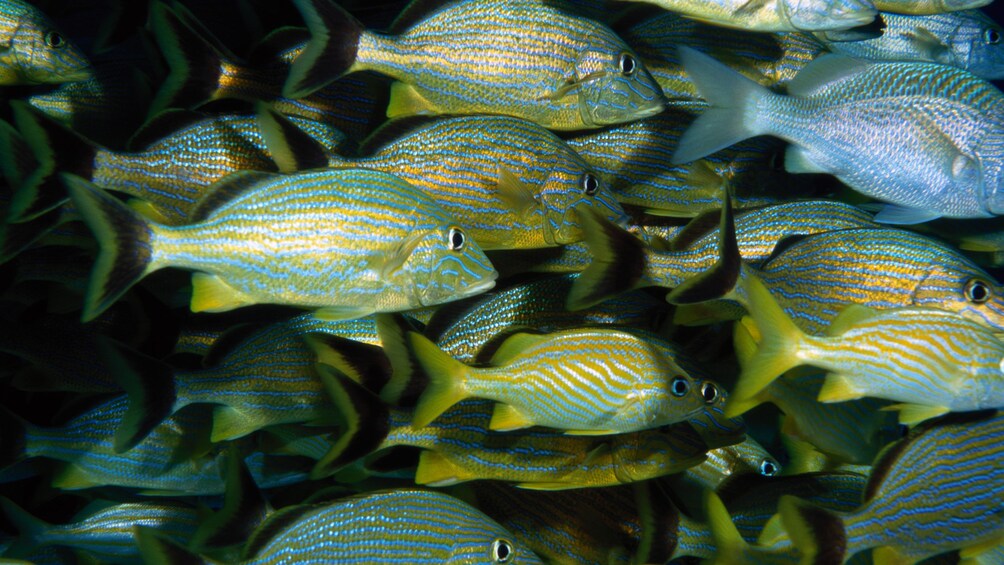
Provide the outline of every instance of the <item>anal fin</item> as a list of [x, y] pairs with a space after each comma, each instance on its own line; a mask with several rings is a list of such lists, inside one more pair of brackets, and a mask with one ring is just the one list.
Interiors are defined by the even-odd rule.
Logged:
[[477, 479], [474, 475], [461, 469], [441, 454], [434, 451], [423, 451], [420, 456], [415, 478], [416, 484], [422, 484], [437, 487], [447, 486], [470, 480]]
[[216, 275], [196, 272], [192, 277], [193, 292], [190, 307], [192, 312], [219, 312], [231, 310], [239, 307], [254, 304], [255, 300], [233, 288]]
[[520, 429], [532, 426], [535, 424], [514, 407], [508, 404], [496, 403], [491, 420], [489, 425], [489, 429], [495, 431], [506, 431]]
[[386, 116], [391, 119], [408, 116], [419, 115], [434, 115], [439, 113], [432, 103], [419, 93], [412, 84], [400, 82], [395, 82], [391, 85], [389, 102], [386, 112]]
[[838, 402], [857, 399], [866, 396], [865, 391], [856, 387], [851, 379], [847, 376], [833, 373], [827, 375], [818, 395], [817, 400], [821, 402]]

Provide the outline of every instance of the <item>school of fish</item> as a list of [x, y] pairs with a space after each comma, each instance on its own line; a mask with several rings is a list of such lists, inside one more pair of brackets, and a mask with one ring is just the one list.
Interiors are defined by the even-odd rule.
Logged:
[[0, 561], [6, 563], [683, 564], [1004, 564], [1004, 214], [1004, 92], [1004, 33], [990, 0], [434, 0], [388, 1], [0, 0], [0, 379]]

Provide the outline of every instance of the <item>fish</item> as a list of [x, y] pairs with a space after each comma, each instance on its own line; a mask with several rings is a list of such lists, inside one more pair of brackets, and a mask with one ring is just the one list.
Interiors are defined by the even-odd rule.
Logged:
[[4, 558], [25, 557], [39, 548], [53, 546], [72, 548], [102, 562], [120, 563], [140, 559], [139, 549], [134, 542], [132, 528], [135, 523], [142, 523], [156, 528], [160, 534], [176, 542], [184, 542], [195, 532], [201, 520], [198, 509], [188, 504], [166, 500], [158, 501], [114, 503], [110, 501], [97, 501], [88, 509], [66, 524], [50, 524], [32, 515], [7, 498], [0, 498], [0, 507], [8, 519], [19, 531], [18, 541], [3, 553]]
[[418, 401], [412, 423], [415, 428], [426, 426], [454, 404], [470, 396], [498, 401], [489, 428], [498, 431], [515, 430], [535, 425], [553, 427], [572, 433], [591, 435], [624, 433], [649, 429], [685, 420], [701, 410], [704, 404], [700, 383], [678, 366], [674, 358], [683, 354], [675, 346], [653, 334], [639, 330], [600, 327], [559, 330], [548, 334], [516, 333], [506, 339], [492, 355], [489, 367], [472, 367], [454, 359], [417, 331], [395, 335], [380, 333], [391, 362], [394, 380], [407, 380], [418, 367], [428, 376], [429, 383]]
[[[582, 238], [578, 209], [588, 207], [615, 223], [626, 224], [627, 216], [604, 181], [576, 152], [553, 133], [531, 122], [504, 116], [465, 116], [438, 120], [404, 119], [389, 122], [366, 140], [359, 151], [365, 156], [354, 158], [341, 157], [336, 153], [327, 152], [327, 166], [369, 168], [394, 174], [426, 192], [467, 229], [469, 235], [484, 250], [541, 248], [577, 242]], [[298, 151], [293, 147], [283, 148], [269, 146], [272, 154]]]
[[685, 470], [703, 462], [707, 447], [688, 423], [680, 423], [661, 429], [599, 437], [567, 435], [555, 430], [532, 428], [501, 433], [489, 429], [494, 409], [492, 401], [476, 399], [462, 401], [425, 427], [415, 429], [411, 425], [414, 410], [387, 406], [337, 370], [321, 367], [319, 372], [333, 402], [346, 421], [340, 429], [349, 430], [336, 439], [315, 467], [313, 475], [318, 478], [330, 475], [359, 457], [374, 453], [376, 457], [398, 446], [421, 448], [414, 480], [418, 484], [442, 487], [468, 481], [486, 479], [512, 482], [521, 488], [537, 490], [557, 490], [625, 484]]
[[[65, 202], [67, 195], [57, 173], [72, 173], [105, 188], [118, 191], [142, 199], [148, 215], [170, 225], [183, 225], [191, 222], [191, 214], [213, 184], [233, 172], [244, 170], [276, 172], [279, 168], [264, 139], [255, 115], [212, 115], [178, 110], [166, 112], [149, 121], [132, 139], [141, 149], [127, 152], [109, 149], [96, 144], [21, 102], [13, 101], [14, 120], [23, 134], [24, 143], [39, 164], [38, 169], [19, 184], [7, 215], [16, 223], [31, 220]], [[306, 136], [312, 136], [322, 156], [343, 149], [346, 144], [345, 134], [327, 125], [295, 117], [285, 119]], [[7, 135], [0, 142], [12, 147], [19, 143], [9, 130], [0, 128], [0, 135]]]
[[203, 202], [190, 225], [172, 227], [147, 220], [80, 177], [64, 176], [71, 198], [102, 245], [83, 312], [84, 321], [94, 318], [146, 274], [170, 265], [198, 271], [193, 275], [192, 311], [224, 311], [255, 303], [274, 303], [319, 308], [322, 316], [332, 320], [356, 318], [379, 311], [403, 310], [445, 302], [492, 288], [497, 273], [475, 242], [424, 193], [393, 175], [360, 169], [306, 171], [293, 175], [244, 172], [226, 177]]
[[915, 562], [927, 557], [954, 550], [962, 550], [963, 555], [975, 555], [997, 546], [1004, 531], [1004, 519], [999, 494], [1004, 478], [1004, 468], [1000, 464], [1000, 438], [1004, 428], [1004, 420], [998, 411], [955, 415], [913, 428], [908, 436], [885, 451], [875, 464], [866, 486], [862, 506], [848, 512], [833, 512], [790, 495], [782, 496], [778, 504], [780, 519], [784, 528], [805, 559], [820, 563], [839, 563], [868, 548], [874, 548], [875, 560], [880, 563]]
[[4, 47], [0, 60], [0, 85], [13, 85], [55, 84], [85, 80], [91, 77], [89, 58], [68, 37], [64, 35], [46, 15], [32, 4], [21, 0], [4, 0], [0, 5], [0, 42]]
[[831, 41], [824, 32], [815, 35], [830, 51], [861, 59], [932, 62], [958, 67], [986, 80], [998, 80], [1004, 77], [1004, 46], [1001, 41], [1004, 29], [980, 10], [963, 10], [922, 16], [887, 13], [880, 14], [886, 28], [879, 38], [856, 41]]
[[767, 32], [788, 32], [854, 28], [871, 22], [878, 12], [870, 0], [842, 0], [834, 2], [802, 2], [790, 0], [782, 0], [775, 2], [722, 1], [714, 2], [694, 2], [683, 0], [634, 0], [650, 3], [704, 23], [750, 31]]
[[992, 0], [878, 0], [873, 3], [881, 12], [890, 12], [903, 14], [926, 15], [979, 8], [990, 4]]
[[[591, 262], [575, 281], [568, 299], [569, 309], [577, 309], [601, 302], [624, 291], [650, 286], [673, 288], [709, 269], [720, 259], [721, 238], [727, 234], [720, 226], [723, 216], [722, 211], [716, 210], [697, 217], [668, 243], [659, 243], [658, 237], [647, 242], [608, 222], [586, 215], [586, 243], [593, 258]], [[867, 213], [850, 205], [831, 201], [809, 200], [787, 202], [764, 207], [756, 207], [736, 213], [734, 230], [740, 256], [747, 264], [758, 265], [769, 259], [782, 240], [796, 236], [859, 227], [877, 226]], [[654, 230], [643, 227], [642, 232]]]
[[775, 94], [696, 50], [681, 48], [681, 60], [711, 105], [684, 134], [670, 162], [683, 164], [755, 135], [772, 134], [791, 143], [785, 154], [785, 168], [790, 172], [831, 173], [853, 190], [888, 203], [874, 218], [880, 223], [915, 224], [941, 217], [972, 218], [993, 216], [1003, 208], [994, 197], [1004, 169], [1004, 122], [999, 117], [1004, 109], [1004, 95], [989, 83], [963, 70], [932, 63], [904, 62], [867, 63], [835, 54], [815, 59], [787, 86], [788, 95]]
[[[311, 40], [294, 61], [282, 94], [288, 99], [308, 95], [342, 75], [368, 69], [394, 78], [386, 116], [391, 118], [419, 114], [502, 114], [529, 120], [552, 130], [588, 129], [647, 117], [662, 111], [665, 97], [634, 52], [605, 25], [534, 0], [500, 1], [455, 1], [421, 16], [411, 11], [394, 23], [391, 36], [370, 32], [330, 0], [299, 0], [295, 3], [311, 32]], [[525, 29], [528, 34], [512, 35], [511, 29]], [[498, 61], [507, 61], [503, 68], [498, 68]]]
[[[439, 492], [413, 488], [369, 492], [323, 504], [289, 506], [272, 514], [249, 539], [244, 551], [242, 563], [261, 564], [297, 561], [309, 556], [330, 563], [395, 562], [416, 563], [428, 560], [446, 564], [542, 563], [534, 553], [516, 541], [512, 534], [486, 515], [455, 497]], [[306, 540], [301, 533], [306, 531], [312, 533]]]
[[727, 417], [741, 414], [756, 404], [755, 395], [786, 370], [809, 364], [829, 371], [817, 398], [823, 402], [837, 402], [865, 397], [882, 398], [903, 403], [887, 407], [899, 411], [899, 422], [912, 424], [952, 411], [967, 411], [995, 408], [1004, 401], [1004, 344], [990, 328], [951, 312], [930, 308], [907, 308], [876, 310], [858, 305], [848, 306], [831, 324], [825, 336], [810, 336], [801, 331], [783, 311], [764, 284], [752, 273], [742, 279], [750, 302], [750, 312], [762, 337], [756, 353], [743, 368], [726, 411]]

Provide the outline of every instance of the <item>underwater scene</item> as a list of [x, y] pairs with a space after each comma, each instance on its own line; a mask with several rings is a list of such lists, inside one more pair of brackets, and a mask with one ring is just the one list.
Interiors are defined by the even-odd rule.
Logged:
[[0, 563], [687, 564], [1004, 564], [1004, 136], [1004, 18], [990, 0], [141, 0], [0, 0]]

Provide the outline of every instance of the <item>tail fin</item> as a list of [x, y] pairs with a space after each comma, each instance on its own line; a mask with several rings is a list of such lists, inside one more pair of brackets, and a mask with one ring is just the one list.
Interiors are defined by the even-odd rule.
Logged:
[[28, 144], [17, 130], [6, 121], [0, 120], [0, 167], [10, 187], [18, 187], [40, 165]]
[[722, 501], [713, 490], [708, 490], [705, 495], [705, 511], [715, 545], [714, 559], [710, 560], [712, 564], [732, 564], [745, 562], [745, 555], [749, 549], [749, 545], [742, 537]]
[[[9, 215], [10, 221], [21, 222], [33, 219], [57, 207], [66, 200], [66, 192], [57, 176], [57, 172], [67, 172], [86, 178], [91, 177], [97, 146], [70, 129], [22, 101], [11, 101], [13, 116], [24, 143], [31, 152], [38, 165], [33, 172], [24, 177], [17, 187], [10, 205]], [[23, 148], [4, 159], [24, 159]], [[18, 168], [22, 165], [10, 164], [4, 168]]]
[[0, 497], [0, 507], [8, 521], [19, 531], [15, 542], [7, 550], [4, 555], [8, 557], [16, 557], [29, 555], [34, 549], [40, 545], [40, 537], [52, 526], [36, 517], [5, 497]]
[[0, 223], [0, 264], [3, 264], [28, 248], [37, 241], [48, 234], [64, 220], [64, 214], [62, 209], [57, 208], [29, 221], [15, 223], [7, 221]]
[[691, 125], [680, 138], [676, 151], [671, 160], [672, 164], [687, 163], [715, 152], [748, 138], [765, 133], [754, 126], [756, 110], [763, 98], [774, 95], [767, 88], [753, 81], [709, 56], [681, 45], [678, 49], [681, 61], [700, 93], [710, 105]]
[[719, 226], [719, 259], [710, 269], [686, 280], [671, 291], [667, 296], [667, 300], [675, 305], [698, 303], [720, 298], [730, 297], [742, 272], [743, 266], [736, 233], [730, 193], [726, 186]]
[[328, 153], [318, 141], [302, 130], [287, 118], [263, 102], [257, 102], [256, 107], [257, 119], [260, 131], [270, 154], [280, 172], [287, 173], [316, 168], [323, 168], [329, 165]]
[[289, 76], [283, 90], [283, 97], [296, 99], [304, 97], [322, 88], [348, 72], [356, 60], [359, 40], [365, 30], [360, 23], [342, 8], [330, 0], [294, 0], [306, 23], [311, 35], [311, 39], [292, 65]]
[[161, 2], [154, 2], [150, 8], [150, 20], [156, 41], [170, 69], [169, 73], [154, 99], [148, 114], [153, 116], [168, 108], [192, 108], [215, 98], [219, 87], [223, 63], [235, 60], [235, 56], [231, 54], [200, 25], [198, 30], [192, 28], [189, 22], [198, 22], [184, 7], [176, 3], [172, 9]]
[[637, 288], [642, 281], [647, 263], [646, 245], [632, 234], [609, 221], [590, 207], [580, 207], [578, 211], [583, 227], [584, 238], [593, 256], [591, 263], [574, 281], [567, 300], [568, 310], [579, 310], [594, 305], [619, 294]]
[[750, 302], [750, 310], [761, 338], [755, 355], [744, 365], [732, 396], [726, 409], [726, 416], [733, 417], [739, 415], [761, 402], [757, 397], [759, 393], [784, 372], [803, 363], [796, 355], [804, 340], [808, 337], [794, 323], [755, 274], [750, 271], [744, 279], [745, 288]]
[[98, 339], [98, 348], [114, 377], [126, 392], [128, 397], [128, 407], [114, 436], [114, 449], [116, 453], [123, 453], [131, 449], [142, 440], [175, 411], [176, 397], [173, 369], [166, 363], [139, 353], [109, 339]]
[[155, 527], [137, 525], [132, 528], [135, 539], [144, 563], [160, 565], [192, 565], [210, 563], [190, 550], [161, 535]]
[[110, 306], [133, 285], [152, 270], [151, 265], [153, 250], [151, 245], [153, 232], [150, 224], [127, 206], [84, 179], [70, 175], [62, 175], [72, 199], [86, 223], [97, 239], [101, 249], [92, 274], [82, 318], [84, 322], [92, 320]]
[[467, 371], [468, 366], [452, 357], [419, 332], [403, 330], [401, 326], [393, 323], [393, 318], [381, 315], [376, 318], [376, 328], [384, 345], [384, 350], [391, 361], [392, 372], [391, 381], [381, 395], [386, 398], [388, 390], [402, 389], [406, 383], [413, 381], [416, 370], [424, 370], [429, 381], [419, 400], [412, 423], [413, 428], [423, 428], [451, 406], [469, 396], [464, 387], [464, 376]]
[[836, 514], [790, 495], [785, 495], [780, 498], [778, 508], [784, 527], [792, 541], [802, 554], [802, 563], [811, 563], [815, 565], [838, 565], [843, 563], [847, 548], [847, 536], [842, 518]]
[[266, 517], [269, 507], [242, 458], [236, 444], [230, 443], [224, 461], [225, 487], [223, 503], [220, 509], [202, 521], [190, 540], [190, 546], [199, 551], [219, 549], [243, 544], [250, 536], [254, 530]]
[[339, 439], [315, 466], [311, 473], [311, 479], [318, 479], [329, 476], [345, 465], [362, 457], [376, 450], [389, 433], [389, 416], [387, 407], [377, 397], [335, 368], [322, 364], [317, 364], [317, 370], [323, 384], [342, 419]]

